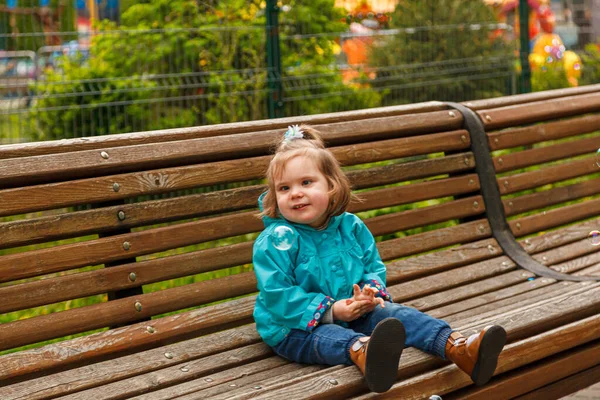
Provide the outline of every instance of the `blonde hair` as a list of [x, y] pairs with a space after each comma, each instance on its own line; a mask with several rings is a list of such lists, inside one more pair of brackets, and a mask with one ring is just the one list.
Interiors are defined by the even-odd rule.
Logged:
[[282, 138], [277, 145], [274, 156], [270, 163], [266, 173], [266, 177], [268, 184], [268, 190], [263, 199], [263, 212], [259, 215], [278, 219], [278, 214], [275, 183], [275, 178], [282, 174], [287, 162], [295, 157], [304, 156], [314, 161], [316, 166], [326, 179], [330, 189], [328, 193], [330, 201], [326, 211], [327, 217], [322, 228], [327, 225], [331, 217], [339, 215], [346, 211], [350, 202], [354, 197], [351, 191], [351, 186], [338, 161], [329, 150], [325, 148], [320, 132], [308, 125], [299, 126], [304, 138], [291, 140]]

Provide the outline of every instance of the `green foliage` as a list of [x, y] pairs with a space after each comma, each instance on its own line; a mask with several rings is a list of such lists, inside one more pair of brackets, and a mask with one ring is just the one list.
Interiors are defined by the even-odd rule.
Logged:
[[375, 107], [381, 105], [381, 95], [366, 85], [347, 84], [343, 82], [342, 73], [336, 64], [336, 54], [340, 49], [338, 42], [340, 33], [347, 31], [346, 12], [343, 8], [334, 7], [335, 0], [291, 0], [284, 3], [286, 7], [280, 16], [281, 47], [284, 95], [288, 99], [285, 115], [303, 115]]
[[585, 52], [579, 54], [582, 60], [582, 73], [581, 78], [579, 82], [580, 85], [595, 84], [600, 83], [600, 45], [596, 44], [588, 44], [585, 48]]
[[[80, 58], [63, 57], [61, 65], [62, 72], [48, 70], [46, 74], [46, 81], [38, 83], [35, 87], [39, 97], [31, 110], [32, 132], [35, 140], [48, 140], [77, 137], [83, 134], [87, 136], [132, 131], [132, 121], [140, 121], [142, 129], [149, 127], [144, 123], [150, 120], [150, 110], [135, 102], [149, 97], [154, 83], [141, 76], [134, 75], [121, 79], [104, 79], [108, 76], [115, 76], [116, 66], [96, 58], [91, 59], [89, 65], [82, 67]], [[123, 104], [118, 107], [119, 111], [108, 115], [106, 109], [106, 104]], [[66, 76], [70, 82], [64, 82]]]
[[563, 63], [552, 59], [552, 62], [546, 62], [540, 67], [532, 70], [531, 77], [531, 85], [532, 91], [542, 91], [562, 88], [566, 88], [570, 86], [566, 75]]
[[[100, 33], [93, 38], [89, 59], [63, 57], [60, 68], [48, 73], [46, 81], [36, 86], [39, 97], [32, 112], [37, 139], [57, 139], [85, 135], [95, 135], [226, 122], [234, 122], [267, 118], [268, 79], [266, 61], [265, 28], [266, 24], [265, 1], [234, 0], [199, 3], [193, 0], [157, 0], [127, 4], [119, 27], [109, 20], [98, 23], [96, 27]], [[310, 2], [291, 1], [280, 15], [282, 46], [283, 79], [293, 83], [286, 94], [289, 99], [286, 115], [300, 115], [377, 106], [381, 103], [379, 94], [362, 88], [346, 86], [336, 66], [336, 39], [347, 26], [342, 21], [344, 10], [334, 7], [334, 0], [319, 0]], [[311, 34], [300, 39], [293, 39], [294, 35], [307, 32]]]
[[398, 29], [397, 33], [379, 38], [369, 56], [369, 65], [378, 72], [374, 86], [388, 87], [392, 90], [383, 102], [389, 104], [416, 102], [432, 100], [463, 100], [490, 97], [501, 95], [507, 91], [508, 77], [512, 69], [512, 54], [507, 45], [499, 40], [492, 39], [491, 31], [486, 24], [496, 22], [492, 10], [480, 0], [425, 0], [421, 1], [401, 1], [392, 15], [391, 28]]

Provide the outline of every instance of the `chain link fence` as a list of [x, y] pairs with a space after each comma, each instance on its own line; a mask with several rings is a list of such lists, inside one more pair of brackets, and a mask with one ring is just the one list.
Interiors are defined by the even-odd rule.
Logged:
[[[3, 143], [66, 138], [263, 119], [274, 116], [270, 109], [276, 108], [278, 116], [296, 116], [433, 100], [459, 101], [500, 96], [516, 93], [515, 40], [495, 39], [515, 36], [511, 25], [477, 21], [468, 23], [404, 26], [399, 28], [365, 29], [368, 24], [348, 23], [345, 10], [319, 5], [334, 2], [282, 1], [277, 10], [277, 26], [269, 25], [264, 2], [250, 1], [246, 12], [219, 13], [214, 1], [191, 16], [183, 15], [169, 23], [152, 22], [153, 4], [145, 4], [123, 11], [121, 24], [101, 22], [89, 37], [77, 31], [46, 32], [40, 24], [37, 32], [9, 32], [0, 30], [0, 43], [6, 50], [0, 52], [0, 139]], [[278, 34], [278, 54], [270, 54], [269, 38], [275, 30]], [[36, 20], [33, 16], [19, 15], [21, 28], [27, 19]], [[0, 14], [0, 23], [6, 23], [8, 13]], [[65, 26], [63, 19], [53, 26]]]

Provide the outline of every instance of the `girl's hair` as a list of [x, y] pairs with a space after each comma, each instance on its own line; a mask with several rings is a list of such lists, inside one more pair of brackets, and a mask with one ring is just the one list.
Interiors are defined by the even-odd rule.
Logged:
[[277, 207], [275, 179], [282, 174], [288, 161], [299, 156], [304, 156], [313, 160], [319, 170], [325, 177], [329, 185], [329, 206], [326, 212], [327, 216], [324, 226], [328, 223], [331, 217], [339, 215], [346, 211], [350, 201], [354, 198], [348, 179], [341, 169], [340, 165], [331, 152], [325, 148], [320, 132], [308, 125], [302, 125], [298, 128], [302, 134], [303, 138], [283, 138], [277, 143], [274, 157], [271, 161], [266, 173], [266, 178], [268, 182], [268, 191], [263, 199], [263, 212], [259, 215], [274, 218], [279, 217]]

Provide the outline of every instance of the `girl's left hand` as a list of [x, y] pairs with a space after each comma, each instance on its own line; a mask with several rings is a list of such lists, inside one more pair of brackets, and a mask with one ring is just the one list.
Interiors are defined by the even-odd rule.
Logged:
[[353, 295], [352, 300], [359, 301], [366, 300], [370, 301], [369, 310], [366, 312], [370, 312], [379, 304], [383, 308], [385, 308], [384, 299], [380, 297], [374, 297], [379, 292], [374, 288], [367, 284], [363, 287], [362, 292], [358, 285], [354, 283], [353, 288]]

